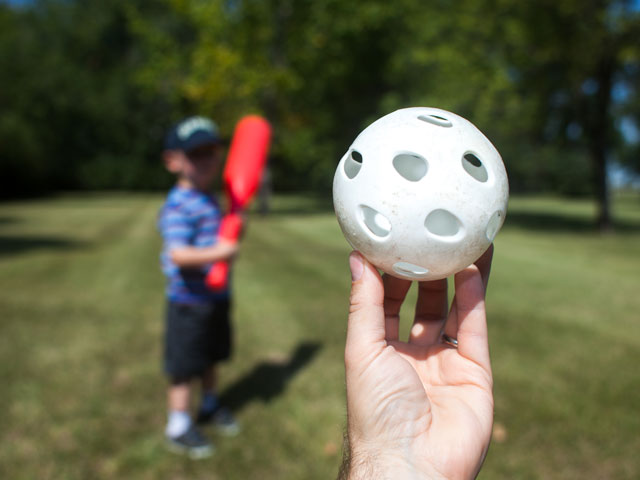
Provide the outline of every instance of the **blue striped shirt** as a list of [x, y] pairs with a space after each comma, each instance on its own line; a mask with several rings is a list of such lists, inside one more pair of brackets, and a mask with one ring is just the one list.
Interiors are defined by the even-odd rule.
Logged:
[[221, 218], [221, 213], [218, 203], [212, 195], [197, 190], [175, 186], [169, 193], [165, 202], [159, 213], [158, 220], [158, 227], [164, 240], [163, 249], [160, 256], [162, 269], [167, 278], [166, 296], [170, 301], [182, 303], [210, 303], [219, 299], [228, 297], [229, 291], [213, 292], [205, 286], [205, 276], [211, 265], [192, 268], [180, 268], [171, 261], [169, 253], [171, 249], [184, 246], [207, 247], [216, 244]]

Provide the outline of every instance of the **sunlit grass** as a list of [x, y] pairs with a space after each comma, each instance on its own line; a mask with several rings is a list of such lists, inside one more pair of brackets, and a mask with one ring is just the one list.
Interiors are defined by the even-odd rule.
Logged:
[[[195, 463], [165, 452], [162, 434], [165, 417], [165, 384], [160, 365], [163, 322], [163, 280], [158, 267], [159, 238], [154, 226], [160, 195], [68, 195], [50, 200], [0, 204], [0, 380], [0, 478], [21, 478], [322, 479], [335, 477], [339, 464], [344, 418], [343, 349], [349, 280], [346, 260], [349, 249], [341, 235], [329, 203], [309, 197], [277, 197], [270, 217], [252, 216], [234, 274], [236, 348], [233, 360], [222, 369], [222, 392], [244, 426], [242, 435], [228, 440], [210, 433], [219, 450], [213, 458]], [[498, 236], [488, 302], [495, 389], [497, 431], [481, 478], [637, 478], [640, 474], [640, 410], [638, 406], [640, 349], [640, 198], [626, 195], [615, 203], [618, 233], [601, 236], [590, 227], [594, 212], [591, 202], [543, 198], [512, 198], [506, 226]]]

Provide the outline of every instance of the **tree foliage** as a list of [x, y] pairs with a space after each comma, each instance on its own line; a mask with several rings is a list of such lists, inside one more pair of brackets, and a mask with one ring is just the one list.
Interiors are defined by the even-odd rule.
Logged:
[[572, 195], [595, 194], [604, 202], [604, 163], [612, 158], [640, 168], [637, 128], [640, 123], [639, 76], [640, 68], [640, 15], [630, 0], [542, 0], [534, 3], [511, 0], [414, 0], [345, 2], [338, 0], [138, 0], [40, 0], [18, 7], [0, 4], [0, 100], [4, 108], [0, 123], [0, 161], [13, 184], [4, 195], [63, 188], [158, 188], [170, 181], [158, 164], [164, 129], [183, 115], [197, 113], [212, 116], [228, 136], [241, 114], [260, 112], [272, 121], [276, 135], [270, 161], [276, 189], [328, 189], [336, 162], [362, 128], [377, 117], [398, 108], [416, 105], [438, 106], [468, 117], [494, 142], [503, 155], [514, 191], [550, 190]]

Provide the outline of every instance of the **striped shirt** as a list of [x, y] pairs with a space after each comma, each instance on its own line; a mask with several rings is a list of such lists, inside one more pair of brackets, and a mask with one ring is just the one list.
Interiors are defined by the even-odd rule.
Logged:
[[159, 213], [158, 220], [158, 227], [162, 235], [164, 242], [160, 258], [162, 269], [167, 278], [166, 296], [170, 301], [180, 303], [210, 303], [229, 296], [229, 291], [213, 292], [205, 286], [205, 276], [211, 265], [192, 268], [180, 268], [171, 261], [169, 253], [173, 248], [186, 246], [203, 247], [213, 246], [216, 242], [221, 218], [219, 205], [212, 195], [193, 189], [175, 186], [169, 193], [165, 202]]

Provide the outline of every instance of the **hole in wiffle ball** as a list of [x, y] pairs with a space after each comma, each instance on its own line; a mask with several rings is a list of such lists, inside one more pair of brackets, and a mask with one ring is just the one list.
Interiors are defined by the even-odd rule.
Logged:
[[486, 230], [486, 235], [489, 242], [493, 242], [496, 235], [500, 229], [504, 218], [502, 211], [496, 211], [492, 216], [489, 221]]
[[358, 151], [353, 150], [346, 158], [344, 164], [344, 169], [345, 173], [350, 180], [356, 177], [362, 167], [363, 159], [362, 155]]
[[392, 267], [394, 271], [398, 274], [417, 279], [423, 278], [428, 275], [429, 271], [425, 268], [417, 265], [406, 262], [397, 262]]
[[468, 152], [463, 155], [462, 162], [463, 167], [465, 171], [475, 179], [480, 182], [486, 182], [488, 179], [488, 174], [487, 170], [482, 162], [473, 152]]
[[452, 127], [452, 122], [446, 118], [435, 114], [431, 114], [429, 115], [419, 115], [418, 118], [420, 120], [437, 126], [444, 127]]
[[427, 162], [425, 159], [418, 155], [409, 153], [403, 153], [394, 157], [393, 161], [393, 165], [396, 170], [401, 176], [410, 181], [414, 182], [418, 181], [424, 177], [428, 169]]
[[383, 238], [390, 234], [391, 228], [391, 223], [384, 215], [372, 208], [364, 205], [360, 206], [362, 218], [364, 224], [371, 233], [377, 237]]
[[460, 231], [461, 223], [456, 216], [444, 209], [437, 209], [428, 214], [425, 220], [425, 226], [428, 231], [434, 235], [442, 237], [453, 237]]

